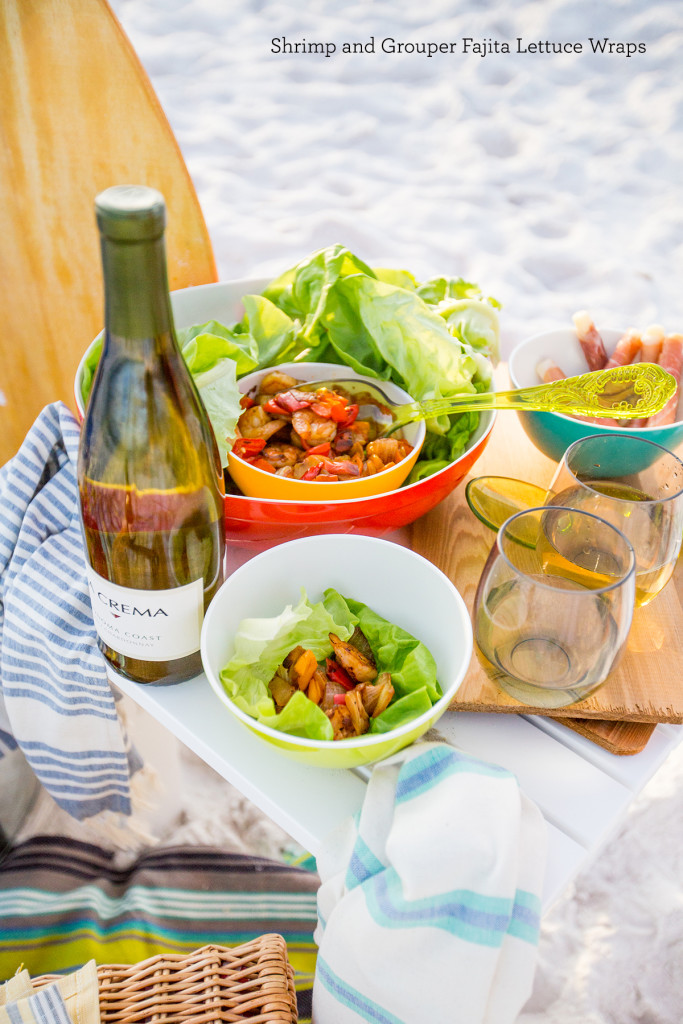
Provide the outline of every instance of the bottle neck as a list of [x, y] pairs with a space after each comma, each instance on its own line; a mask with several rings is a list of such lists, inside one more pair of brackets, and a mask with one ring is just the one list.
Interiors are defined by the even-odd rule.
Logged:
[[168, 287], [164, 239], [163, 235], [156, 239], [132, 242], [120, 242], [101, 236], [101, 243], [105, 293], [105, 323], [107, 342], [118, 344], [131, 344], [145, 347], [144, 342], [177, 348], [175, 339]]

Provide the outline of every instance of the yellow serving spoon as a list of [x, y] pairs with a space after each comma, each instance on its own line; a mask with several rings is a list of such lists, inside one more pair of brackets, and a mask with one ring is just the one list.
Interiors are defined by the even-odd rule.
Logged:
[[606, 416], [616, 419], [646, 418], [663, 408], [676, 389], [676, 379], [657, 364], [639, 363], [605, 369], [540, 385], [515, 390], [458, 395], [403, 404], [392, 401], [377, 384], [345, 378], [307, 382], [298, 386], [299, 390], [342, 388], [348, 393], [359, 398], [359, 417], [377, 422], [379, 436], [386, 436], [410, 423], [468, 411], [503, 410], [517, 410], [557, 412], [569, 415]]

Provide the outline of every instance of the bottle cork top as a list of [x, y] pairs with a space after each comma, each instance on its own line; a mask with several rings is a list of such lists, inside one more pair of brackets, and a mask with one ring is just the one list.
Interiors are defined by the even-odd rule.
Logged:
[[150, 187], [137, 185], [117, 185], [109, 188], [98, 194], [95, 200], [96, 219], [100, 232], [106, 237], [116, 241], [132, 242], [150, 240], [160, 237], [165, 229], [166, 219], [165, 201], [163, 195], [157, 190]]

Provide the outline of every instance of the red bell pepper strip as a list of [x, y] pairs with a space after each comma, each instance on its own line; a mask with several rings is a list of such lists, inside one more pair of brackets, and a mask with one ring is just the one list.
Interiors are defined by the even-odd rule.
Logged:
[[260, 457], [256, 457], [258, 458], [248, 459], [249, 463], [255, 467], [270, 473], [274, 473], [275, 469], [272, 464], [265, 459]]
[[320, 444], [316, 446], [310, 447], [306, 446], [307, 454], [312, 455], [319, 455], [323, 456], [329, 454], [331, 446], [329, 441]]
[[338, 705], [345, 704], [346, 700], [345, 694], [333, 694], [333, 704]]
[[232, 447], [232, 453], [236, 456], [242, 458], [247, 459], [256, 455], [265, 447], [267, 441], [263, 438], [237, 438]]
[[309, 481], [314, 479], [320, 472], [323, 465], [319, 463], [315, 465], [308, 468], [301, 478], [303, 480]]
[[332, 409], [328, 404], [321, 402], [313, 402], [310, 407], [312, 411], [322, 418], [330, 419], [332, 415]]
[[269, 399], [263, 406], [264, 411], [271, 415], [279, 418], [284, 415], [288, 415], [288, 411], [284, 407], [280, 405], [273, 399]]
[[318, 415], [324, 418], [331, 418], [336, 422], [340, 422], [346, 417], [349, 404], [347, 399], [328, 389], [321, 388], [316, 392], [317, 397], [315, 402], [311, 406], [312, 410]]
[[358, 464], [350, 460], [333, 461], [325, 458], [323, 465], [326, 472], [333, 475], [356, 477], [360, 475], [360, 470]]
[[352, 425], [358, 416], [359, 408], [358, 404], [352, 404], [347, 407], [346, 412], [346, 416], [343, 421], [339, 421], [339, 429], [344, 429]]
[[241, 408], [246, 410], [251, 407], [255, 404], [254, 400], [248, 395], [244, 394], [241, 398], [239, 404]]
[[339, 663], [335, 659], [328, 657], [326, 660], [326, 672], [329, 679], [342, 685], [347, 690], [354, 689], [355, 683]]

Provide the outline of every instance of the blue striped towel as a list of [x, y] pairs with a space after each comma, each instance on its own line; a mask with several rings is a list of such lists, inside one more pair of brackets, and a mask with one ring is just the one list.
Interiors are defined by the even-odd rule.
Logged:
[[319, 949], [313, 995], [313, 1019], [323, 1024], [447, 1022], [451, 1024], [512, 1024], [531, 992], [540, 923], [540, 898], [546, 842], [545, 824], [539, 810], [521, 793], [515, 778], [506, 770], [471, 758], [445, 743], [424, 743], [414, 745], [374, 767], [361, 812], [329, 836], [317, 861], [322, 884], [318, 893], [318, 925], [315, 936]]
[[15, 740], [38, 778], [59, 805], [80, 820], [104, 810], [131, 814], [130, 776], [141, 764], [129, 749], [117, 715], [114, 697], [106, 674], [105, 663], [97, 645], [85, 572], [85, 556], [79, 515], [76, 473], [79, 425], [63, 402], [45, 406], [16, 455], [0, 469], [0, 739], [9, 750]]

